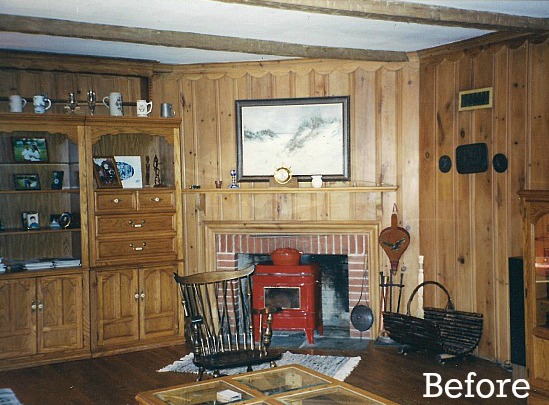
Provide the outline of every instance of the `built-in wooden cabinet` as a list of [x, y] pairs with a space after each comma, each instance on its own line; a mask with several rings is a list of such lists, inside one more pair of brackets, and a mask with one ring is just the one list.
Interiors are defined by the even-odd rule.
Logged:
[[549, 190], [540, 191], [528, 190], [519, 193], [523, 202], [524, 237], [525, 279], [526, 351], [527, 374], [532, 390], [528, 403], [540, 404], [549, 402], [549, 263]]
[[[177, 303], [177, 292], [173, 279], [173, 272], [181, 272], [183, 259], [181, 185], [181, 151], [178, 119], [125, 118], [115, 119], [94, 117], [87, 122], [86, 131], [87, 147], [93, 157], [124, 156], [136, 156], [140, 158], [142, 170], [142, 188], [100, 188], [93, 177], [88, 178], [87, 186], [89, 207], [90, 263], [92, 270], [91, 294], [92, 330], [92, 355], [97, 356], [182, 341], [179, 329], [180, 307]], [[88, 162], [88, 171], [93, 172], [91, 157]], [[155, 156], [159, 166], [155, 172]]]
[[[79, 164], [86, 159], [83, 117], [18, 114], [0, 114], [0, 256], [3, 266], [0, 276], [0, 369], [39, 364], [65, 359], [89, 357], [90, 343], [89, 328], [88, 242], [86, 190], [80, 186], [85, 183], [86, 171]], [[54, 171], [59, 181], [62, 172], [62, 181], [54, 182]], [[28, 150], [35, 150], [36, 154], [29, 154]], [[62, 214], [65, 222], [59, 220]], [[34, 219], [30, 221], [29, 212]]]
[[75, 270], [51, 271], [43, 275], [27, 276], [8, 276], [0, 278], [0, 349], [0, 359], [4, 369], [24, 365], [33, 365], [65, 359], [89, 357], [89, 337], [85, 335], [83, 318], [84, 318], [83, 297], [87, 297], [87, 275]]
[[105, 351], [124, 350], [137, 344], [145, 345], [158, 340], [163, 343], [174, 342], [174, 338], [179, 340], [177, 291], [173, 284], [173, 273], [178, 270], [176, 266], [170, 266], [150, 267], [144, 267], [115, 270], [92, 271], [97, 299], [97, 332], [94, 344], [94, 353], [101, 355]]
[[[132, 350], [180, 342], [182, 334], [178, 329], [181, 317], [173, 275], [183, 269], [180, 120], [174, 119], [115, 117], [98, 117], [74, 115], [0, 114], [0, 258], [8, 267], [6, 272], [0, 272], [0, 369], [5, 369]], [[93, 156], [139, 156], [142, 162], [143, 185], [138, 188], [98, 188], [94, 175]], [[32, 269], [25, 265], [36, 261], [45, 262], [68, 258], [74, 259], [79, 263], [71, 267]], [[43, 149], [40, 157], [27, 160], [19, 150], [26, 145], [36, 144]], [[39, 228], [27, 226], [22, 219], [22, 212], [37, 212]], [[72, 221], [66, 226], [55, 226], [52, 221], [67, 212]], [[53, 186], [53, 171], [64, 173], [61, 187]]]

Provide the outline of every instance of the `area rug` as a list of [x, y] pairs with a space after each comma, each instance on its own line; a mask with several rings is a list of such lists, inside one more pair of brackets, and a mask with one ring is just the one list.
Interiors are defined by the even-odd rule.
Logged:
[[[294, 364], [298, 364], [343, 382], [358, 364], [361, 358], [359, 357], [333, 356], [311, 355], [297, 354], [287, 351], [282, 354], [282, 358], [275, 363], [279, 366]], [[177, 372], [198, 373], [198, 369], [193, 362], [193, 355], [192, 353], [157, 371], [162, 372]], [[221, 373], [231, 375], [245, 373], [246, 367], [223, 370]], [[254, 371], [269, 368], [270, 364], [266, 363], [254, 367]]]

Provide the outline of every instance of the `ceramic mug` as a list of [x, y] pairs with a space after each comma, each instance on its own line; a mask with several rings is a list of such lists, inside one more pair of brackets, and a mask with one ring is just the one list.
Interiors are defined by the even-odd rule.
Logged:
[[145, 100], [137, 100], [136, 104], [137, 106], [137, 116], [140, 117], [146, 117], [151, 113], [152, 109], [152, 101], [148, 102]]
[[111, 116], [123, 116], [123, 112], [122, 97], [121, 93], [117, 92], [112, 92], [107, 96], [103, 97], [103, 104], [109, 108], [109, 112]]
[[23, 112], [24, 107], [26, 106], [27, 102], [25, 99], [18, 95], [11, 95], [10, 97], [9, 95], [9, 100], [10, 112], [14, 112], [19, 113]]
[[40, 95], [34, 95], [33, 98], [34, 112], [38, 114], [44, 114], [46, 111], [50, 109], [52, 105], [50, 100], [46, 96]]
[[173, 109], [172, 104], [168, 103], [162, 103], [161, 106], [161, 117], [168, 118], [175, 116], [175, 112]]

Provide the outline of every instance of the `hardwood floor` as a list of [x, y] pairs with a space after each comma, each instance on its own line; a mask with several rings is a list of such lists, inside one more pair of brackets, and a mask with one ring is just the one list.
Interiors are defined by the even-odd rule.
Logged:
[[[136, 404], [134, 397], [138, 392], [195, 381], [196, 375], [181, 373], [158, 373], [156, 370], [180, 358], [190, 350], [186, 346], [180, 345], [89, 360], [85, 360], [11, 371], [0, 372], [0, 388], [12, 388], [23, 404], [28, 405], [68, 404], [89, 405], [109, 405]], [[370, 344], [364, 351], [323, 351], [311, 349], [298, 349], [291, 352], [311, 354], [336, 354], [354, 356], [360, 355], [362, 360], [345, 382], [352, 384], [402, 404], [459, 404], [498, 403], [509, 405], [525, 405], [527, 400], [515, 399], [507, 389], [507, 398], [494, 398], [490, 400], [482, 400], [478, 398], [465, 398], [451, 399], [443, 395], [439, 398], [422, 398], [425, 391], [425, 381], [424, 372], [439, 373], [442, 377], [442, 385], [449, 379], [454, 378], [464, 381], [469, 372], [475, 372], [477, 381], [481, 379], [495, 380], [511, 378], [511, 373], [494, 363], [473, 357], [459, 360], [442, 365], [435, 362], [432, 355], [425, 353], [411, 353], [405, 356], [398, 353], [396, 347], [383, 347]], [[482, 385], [482, 391], [487, 393], [488, 385]]]

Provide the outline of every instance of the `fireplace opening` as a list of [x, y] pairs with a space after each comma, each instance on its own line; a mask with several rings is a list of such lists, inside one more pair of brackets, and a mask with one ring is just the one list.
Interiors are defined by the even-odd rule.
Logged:
[[[323, 336], [328, 337], [350, 337], [349, 285], [348, 255], [312, 254], [303, 254], [300, 264], [304, 265], [313, 263], [317, 263], [319, 268], [319, 279], [321, 287], [321, 297], [320, 301], [322, 317], [322, 328]], [[243, 268], [253, 265], [263, 264], [272, 265], [271, 255], [259, 254], [254, 254], [238, 253], [238, 267]], [[294, 290], [286, 290], [290, 294], [282, 298], [288, 300], [290, 307], [296, 307], [296, 302], [289, 302], [298, 299]], [[273, 295], [273, 299], [281, 299], [278, 295], [282, 292], [274, 290], [267, 292]]]

